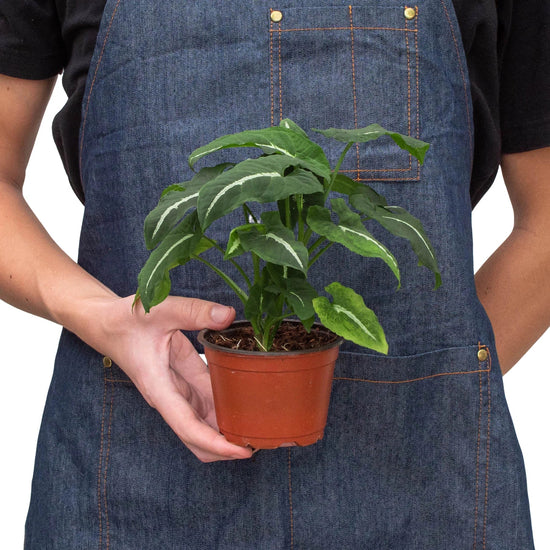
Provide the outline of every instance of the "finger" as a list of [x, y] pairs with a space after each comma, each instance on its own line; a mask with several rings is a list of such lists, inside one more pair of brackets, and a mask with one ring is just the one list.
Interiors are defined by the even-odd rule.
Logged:
[[173, 329], [192, 330], [199, 330], [204, 328], [219, 329], [225, 328], [231, 324], [235, 317], [235, 310], [231, 307], [216, 303], [196, 298], [174, 297], [170, 297], [157, 307], [158, 314], [162, 314], [165, 320]]
[[167, 387], [164, 383], [161, 387], [157, 387], [152, 396], [153, 405], [171, 428], [187, 447], [201, 460], [225, 460], [249, 458], [252, 450], [229, 443], [224, 436], [199, 419], [196, 413], [191, 406], [175, 389]]

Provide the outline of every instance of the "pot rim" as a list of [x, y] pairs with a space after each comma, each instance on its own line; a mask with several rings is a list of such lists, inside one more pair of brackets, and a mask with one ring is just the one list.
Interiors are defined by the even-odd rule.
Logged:
[[[330, 343], [322, 346], [303, 350], [279, 351], [268, 352], [260, 351], [241, 350], [223, 347], [212, 343], [206, 340], [205, 336], [207, 332], [223, 332], [244, 325], [252, 325], [248, 320], [239, 320], [233, 322], [230, 326], [225, 329], [219, 330], [210, 329], [206, 328], [201, 330], [198, 335], [198, 341], [206, 348], [232, 354], [261, 357], [287, 357], [293, 355], [302, 355], [321, 352], [335, 347], [339, 347], [344, 341], [343, 337], [337, 335], [337, 339]], [[290, 319], [284, 319], [283, 322], [288, 322], [296, 324], [301, 324], [300, 320]], [[317, 322], [312, 325], [316, 327], [321, 327], [329, 332], [332, 332], [321, 323]]]

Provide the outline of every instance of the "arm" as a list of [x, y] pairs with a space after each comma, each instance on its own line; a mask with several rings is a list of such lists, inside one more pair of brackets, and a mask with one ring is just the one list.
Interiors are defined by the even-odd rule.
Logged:
[[0, 298], [15, 306], [63, 325], [101, 353], [109, 356], [128, 374], [149, 404], [156, 408], [173, 430], [198, 458], [204, 461], [250, 457], [252, 451], [228, 443], [217, 431], [209, 375], [205, 365], [179, 329], [223, 328], [233, 320], [235, 310], [206, 301], [171, 297], [146, 316], [141, 307], [131, 308], [133, 297], [120, 298], [76, 264], [54, 243], [29, 208], [21, 193], [25, 170], [41, 119], [56, 79], [30, 81], [0, 76], [0, 213]]
[[480, 269], [476, 275], [476, 286], [479, 297], [486, 310], [493, 325], [499, 357], [503, 373], [507, 372], [550, 326], [550, 147], [527, 152], [504, 155], [502, 159], [502, 171], [514, 211], [514, 228], [510, 235]]

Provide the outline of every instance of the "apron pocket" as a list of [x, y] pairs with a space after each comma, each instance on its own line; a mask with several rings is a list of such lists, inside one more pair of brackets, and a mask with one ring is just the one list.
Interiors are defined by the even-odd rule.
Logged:
[[[331, 547], [391, 549], [402, 548], [442, 549], [472, 549], [476, 540], [480, 548], [485, 537], [489, 481], [490, 389], [490, 356], [485, 347], [467, 346], [406, 357], [384, 357], [342, 353], [335, 374], [331, 406], [325, 437], [317, 448], [291, 449], [291, 470], [295, 536], [310, 541], [311, 548]], [[330, 540], [311, 542], [317, 529], [327, 537], [322, 525], [331, 525]], [[322, 507], [308, 507], [308, 502], [317, 492], [324, 502]]]
[[[419, 138], [419, 98], [418, 15], [414, 8], [406, 18], [403, 6], [346, 6], [337, 6], [301, 8], [281, 8], [282, 20], [270, 24], [270, 63], [271, 85], [270, 96], [272, 124], [278, 124], [281, 119], [290, 118], [296, 121], [308, 132], [312, 128], [345, 127], [363, 127], [376, 122], [389, 129]], [[417, 160], [388, 140], [383, 139], [367, 145], [357, 145], [346, 159], [342, 171], [351, 177], [363, 181], [416, 181], [420, 179], [420, 166]], [[333, 164], [342, 150], [342, 145], [319, 135], [314, 138], [329, 151], [329, 159]]]

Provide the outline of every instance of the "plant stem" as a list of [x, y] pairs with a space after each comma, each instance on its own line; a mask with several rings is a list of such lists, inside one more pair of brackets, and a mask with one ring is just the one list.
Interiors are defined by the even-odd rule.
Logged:
[[200, 261], [209, 267], [223, 279], [228, 285], [237, 295], [245, 306], [248, 300], [248, 296], [228, 275], [205, 259], [199, 256], [193, 255], [192, 258]]
[[326, 238], [321, 236], [307, 249], [310, 255], [313, 251], [314, 250], [326, 240]]
[[302, 217], [303, 207], [303, 195], [296, 195], [296, 200], [298, 215], [298, 240], [302, 240], [302, 239], [304, 235], [304, 221]]
[[[229, 260], [244, 278], [249, 290], [252, 285], [250, 280], [246, 273], [240, 265], [233, 259], [229, 259]], [[203, 237], [210, 242], [215, 248], [225, 255], [225, 251], [215, 240], [205, 236]]]
[[334, 243], [335, 242], [329, 242], [327, 245], [317, 252], [317, 253], [310, 261], [308, 265], [308, 270], [321, 256], [321, 255], [325, 253]]
[[257, 219], [254, 215], [252, 211], [245, 202], [243, 205], [243, 211], [245, 219], [245, 223], [250, 223], [250, 218], [252, 218], [253, 222], [257, 224], [258, 223], [259, 223]]
[[259, 283], [260, 279], [260, 260], [259, 256], [255, 253], [251, 251], [252, 261], [253, 259], [254, 275], [254, 283]]
[[355, 142], [349, 142], [345, 147], [337, 162], [337, 163], [332, 173], [331, 180], [330, 178], [329, 184], [325, 191], [325, 200], [327, 199], [329, 194], [331, 190], [342, 163], [347, 153], [354, 143]]
[[286, 227], [291, 230], [293, 229], [292, 225], [291, 224], [291, 216], [290, 201], [290, 197], [285, 198], [285, 217]]

